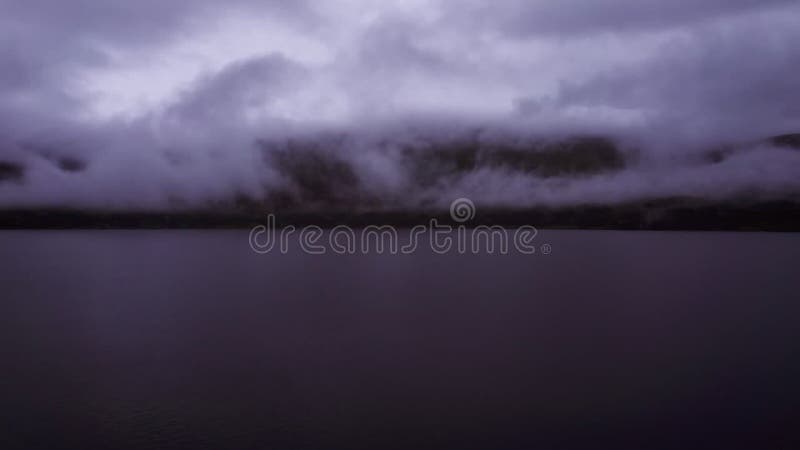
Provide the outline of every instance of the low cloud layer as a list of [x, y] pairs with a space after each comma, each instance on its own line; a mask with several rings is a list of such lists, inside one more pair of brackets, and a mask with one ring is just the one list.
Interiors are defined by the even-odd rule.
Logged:
[[69, 2], [0, 0], [0, 208], [66, 207], [129, 210], [135, 209], [318, 208], [364, 209], [438, 207], [465, 195], [487, 205], [518, 207], [545, 205], [616, 203], [663, 197], [738, 198], [795, 198], [800, 191], [800, 152], [793, 143], [769, 138], [800, 131], [800, 31], [800, 6], [792, 0], [654, 1], [608, 0], [457, 2], [426, 0], [375, 2], [352, 0], [325, 3], [240, 0], [223, 4], [209, 1], [139, 2], [114, 6], [99, 0]]

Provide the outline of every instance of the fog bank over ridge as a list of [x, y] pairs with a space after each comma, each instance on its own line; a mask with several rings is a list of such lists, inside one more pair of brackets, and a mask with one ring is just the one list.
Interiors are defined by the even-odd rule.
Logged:
[[521, 208], [622, 203], [663, 198], [701, 198], [715, 201], [797, 199], [800, 192], [800, 150], [792, 133], [800, 132], [800, 30], [800, 6], [794, 1], [546, 1], [450, 2], [430, 0], [375, 2], [353, 0], [325, 3], [239, 0], [225, 7], [208, 1], [142, 2], [114, 9], [99, 0], [73, 2], [0, 0], [0, 151], [0, 208], [66, 208], [116, 210], [409, 210], [446, 207], [454, 198], [468, 197], [485, 207]]

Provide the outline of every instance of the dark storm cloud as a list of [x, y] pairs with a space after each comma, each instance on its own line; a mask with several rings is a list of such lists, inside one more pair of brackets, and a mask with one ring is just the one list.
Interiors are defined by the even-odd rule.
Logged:
[[[0, 76], [0, 96], [26, 97], [28, 104], [68, 99], [78, 101], [69, 84], [75, 80], [75, 70], [112, 64], [114, 50], [136, 48], [143, 50], [161, 45], [179, 37], [184, 33], [204, 27], [223, 6], [218, 2], [207, 0], [178, 0], [166, 1], [150, 0], [114, 2], [98, 0], [0, 0], [0, 62], [2, 69]], [[302, 1], [280, 1], [233, 0], [225, 3], [226, 10], [252, 9], [286, 20], [298, 18], [314, 20]]]
[[586, 0], [533, 1], [523, 0], [500, 0], [492, 2], [469, 1], [457, 9], [455, 14], [466, 20], [500, 33], [521, 36], [550, 35], [562, 38], [599, 32], [652, 31], [670, 27], [691, 25], [696, 22], [792, 4], [794, 0], [611, 0], [604, 1]]
[[583, 83], [564, 82], [557, 101], [563, 106], [613, 107], [618, 109], [644, 111], [654, 126], [690, 132], [712, 139], [731, 140], [796, 130], [800, 121], [800, 77], [791, 76], [800, 72], [800, 30], [794, 21], [777, 22], [766, 28], [761, 24], [744, 21], [726, 30], [701, 30], [664, 45], [643, 63], [634, 64], [608, 70]]
[[[30, 38], [37, 33], [42, 34], [42, 42], [58, 36], [72, 42], [87, 39], [96, 39], [104, 43], [140, 44], [158, 42], [165, 37], [184, 31], [186, 27], [196, 25], [203, 16], [212, 15], [223, 9], [228, 11], [243, 8], [264, 11], [276, 17], [287, 19], [311, 14], [303, 0], [229, 0], [223, 6], [220, 2], [212, 0], [141, 0], [134, 2], [117, 2], [98, 0], [1, 0], [0, 4], [3, 14], [0, 23]], [[52, 45], [62, 45], [64, 41], [48, 41]]]
[[[313, 3], [309, 2], [240, 0], [224, 3], [208, 0], [113, 2], [101, 0], [0, 0], [0, 206], [71, 206], [118, 209], [228, 206], [241, 203], [269, 204], [276, 199], [293, 206], [396, 207], [445, 206], [453, 198], [468, 196], [485, 204], [520, 206], [547, 204], [606, 203], [675, 195], [723, 198], [750, 191], [772, 196], [800, 194], [800, 152], [763, 143], [763, 137], [800, 130], [800, 34], [797, 30], [800, 8], [793, 0], [690, 0], [411, 1]], [[95, 113], [97, 99], [79, 86], [102, 81], [107, 72], [117, 77], [105, 96], [113, 102], [129, 91], [146, 92], [162, 87], [162, 63], [191, 56], [198, 48], [174, 50], [174, 44], [192, 44], [214, 34], [224, 15], [240, 11], [228, 32], [238, 36], [241, 16], [263, 22], [268, 36], [246, 34], [212, 53], [212, 62], [194, 65], [152, 105], [118, 116]], [[232, 60], [223, 54], [233, 44], [250, 49]], [[584, 134], [609, 136], [609, 140], [571, 139]], [[725, 143], [735, 147], [727, 153], [709, 154]]]
[[214, 74], [199, 79], [192, 88], [185, 92], [177, 102], [168, 109], [168, 116], [191, 122], [186, 125], [203, 125], [222, 121], [243, 120], [248, 108], [259, 109], [265, 108], [279, 93], [298, 88], [298, 84], [306, 74], [302, 66], [289, 60], [281, 55], [275, 54], [235, 63]]
[[445, 55], [420, 45], [413, 37], [425, 34], [425, 29], [417, 24], [402, 20], [382, 20], [369, 27], [363, 34], [357, 56], [364, 65], [374, 71], [382, 72], [407, 71], [413, 71], [417, 70], [450, 72], [462, 66], [457, 55]]

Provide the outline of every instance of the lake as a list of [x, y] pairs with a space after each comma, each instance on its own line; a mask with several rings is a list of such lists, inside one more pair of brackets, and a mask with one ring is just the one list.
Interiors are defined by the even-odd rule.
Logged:
[[439, 255], [423, 248], [410, 255], [307, 255], [295, 247], [286, 253], [255, 254], [248, 245], [248, 231], [3, 231], [0, 240], [0, 449], [116, 448], [121, 449], [407, 449], [718, 448], [725, 445], [788, 449], [797, 443], [796, 411], [800, 404], [800, 234], [542, 231], [537, 239], [553, 246], [550, 255]]

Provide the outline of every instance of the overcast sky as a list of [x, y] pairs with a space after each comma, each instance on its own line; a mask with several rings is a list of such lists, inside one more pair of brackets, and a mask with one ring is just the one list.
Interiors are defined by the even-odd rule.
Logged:
[[[75, 202], [109, 206], [157, 202], [168, 196], [221, 198], [236, 190], [257, 191], [265, 186], [264, 175], [253, 170], [253, 140], [329, 127], [356, 133], [376, 133], [376, 125], [410, 121], [504, 125], [543, 133], [600, 131], [635, 136], [663, 152], [678, 154], [700, 146], [800, 131], [800, 3], [795, 0], [335, 0], [329, 1], [233, 0], [224, 2], [207, 0], [0, 0], [0, 162], [25, 168], [24, 183], [0, 182], [0, 204]], [[47, 169], [53, 152], [90, 163], [82, 177]], [[618, 184], [571, 187], [574, 198], [615, 197]], [[163, 163], [164, 152], [178, 153], [196, 162], [180, 171]], [[526, 198], [531, 192], [502, 184], [491, 198]]]

